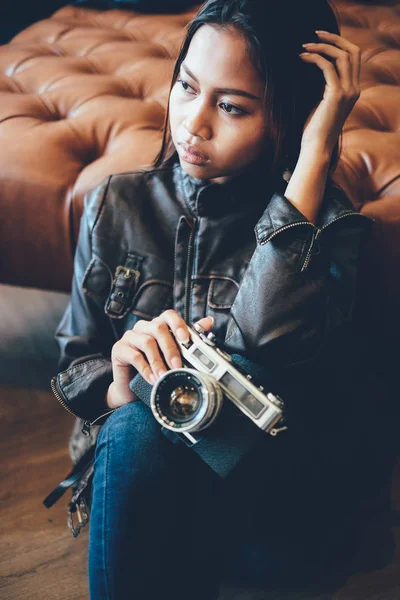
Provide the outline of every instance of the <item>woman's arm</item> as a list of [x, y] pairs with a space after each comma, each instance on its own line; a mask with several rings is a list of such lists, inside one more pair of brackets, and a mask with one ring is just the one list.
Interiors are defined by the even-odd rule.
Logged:
[[314, 357], [334, 329], [351, 320], [356, 291], [361, 241], [364, 231], [370, 227], [370, 219], [346, 207], [346, 197], [333, 186], [328, 185], [321, 211], [321, 221], [318, 227], [311, 223], [285, 196], [275, 193], [255, 228], [257, 245], [233, 304], [225, 341], [228, 351], [243, 353], [255, 360], [281, 366], [307, 361]]
[[321, 206], [326, 187], [328, 170], [332, 152], [345, 122], [359, 96], [360, 49], [340, 35], [317, 31], [321, 43], [304, 44], [307, 51], [299, 56], [311, 67], [321, 69], [326, 82], [323, 97], [309, 118], [303, 132], [299, 158], [284, 195], [275, 194], [256, 227], [257, 246], [231, 310], [231, 320], [224, 342], [235, 351], [252, 353], [256, 359], [268, 358], [281, 365], [304, 361], [314, 356], [332, 329], [351, 319], [356, 284], [361, 235], [369, 220], [351, 210], [335, 207], [325, 220], [321, 216]]
[[317, 221], [320, 205], [323, 197], [331, 155], [344, 125], [360, 94], [359, 76], [360, 72], [360, 49], [342, 36], [323, 31], [317, 31], [321, 43], [302, 44], [307, 51], [299, 55], [303, 61], [310, 64], [310, 68], [320, 68], [325, 79], [325, 87], [323, 98], [309, 117], [303, 132], [300, 155], [295, 169], [285, 192], [286, 198], [296, 206], [304, 216], [313, 223]]
[[91, 230], [101, 208], [109, 183], [108, 178], [85, 197], [85, 208], [81, 220], [79, 237], [74, 260], [74, 271], [70, 301], [56, 332], [56, 340], [60, 349], [60, 367], [62, 371], [53, 380], [57, 394], [72, 412], [81, 418], [92, 420], [107, 412], [106, 395], [108, 388], [112, 381], [111, 349], [115, 339], [103, 306], [84, 291], [84, 280], [86, 271], [92, 260]]
[[326, 185], [331, 155], [327, 149], [308, 146], [301, 151], [296, 167], [291, 176], [285, 192], [285, 197], [311, 222], [315, 224], [317, 220]]

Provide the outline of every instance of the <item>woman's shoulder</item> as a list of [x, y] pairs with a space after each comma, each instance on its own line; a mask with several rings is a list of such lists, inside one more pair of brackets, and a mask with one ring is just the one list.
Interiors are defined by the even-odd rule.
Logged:
[[168, 185], [173, 179], [174, 164], [157, 168], [146, 168], [110, 175], [105, 178], [94, 188], [87, 193], [84, 200], [84, 209], [89, 226], [92, 231], [99, 219], [110, 218], [110, 212], [114, 213], [114, 218], [117, 216], [126, 217], [128, 213], [136, 213], [143, 203], [148, 203], [151, 198], [157, 199], [157, 191], [160, 185]]

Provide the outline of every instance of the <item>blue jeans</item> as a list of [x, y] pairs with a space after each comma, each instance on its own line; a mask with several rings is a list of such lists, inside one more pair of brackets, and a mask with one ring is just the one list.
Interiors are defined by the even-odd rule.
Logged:
[[[157, 600], [170, 597], [176, 600], [213, 600], [217, 598], [220, 581], [225, 578], [252, 583], [290, 577], [296, 570], [300, 577], [309, 571], [314, 573], [327, 539], [331, 539], [321, 524], [328, 514], [333, 530], [337, 528], [320, 492], [310, 491], [314, 478], [320, 488], [319, 474], [311, 472], [307, 464], [307, 480], [299, 467], [290, 467], [288, 457], [293, 457], [293, 451], [285, 449], [285, 443], [266, 435], [266, 454], [251, 458], [229, 481], [222, 482], [191, 450], [182, 444], [172, 444], [164, 435], [148, 407], [140, 401], [120, 408], [111, 415], [102, 428], [97, 443], [91, 505], [89, 544], [89, 586], [91, 600]], [[279, 480], [279, 474], [290, 469], [286, 483]], [[306, 451], [302, 459], [309, 463]], [[296, 458], [303, 453], [297, 449]]]

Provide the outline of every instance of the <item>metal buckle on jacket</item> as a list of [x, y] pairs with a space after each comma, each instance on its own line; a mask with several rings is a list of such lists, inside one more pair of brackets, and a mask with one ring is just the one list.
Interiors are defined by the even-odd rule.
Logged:
[[[87, 505], [85, 500], [82, 496], [76, 501], [71, 501], [68, 507], [68, 526], [72, 533], [73, 537], [77, 537], [82, 529], [89, 521]], [[74, 515], [76, 515], [76, 520], [74, 519]]]
[[131, 307], [133, 298], [139, 284], [140, 276], [140, 266], [144, 258], [133, 253], [128, 253], [124, 264], [121, 264], [116, 267], [111, 288], [105, 306], [105, 311], [108, 316], [119, 319], [125, 317]]
[[119, 265], [116, 270], [114, 282], [115, 281], [119, 278], [118, 277], [121, 272], [125, 274], [123, 274], [124, 279], [129, 279], [133, 276], [135, 276], [136, 281], [139, 279], [140, 273], [137, 269], [134, 269]]
[[67, 522], [73, 536], [77, 538], [82, 528], [89, 522], [88, 507], [84, 494], [85, 491], [93, 474], [94, 467], [92, 462], [79, 483], [74, 490], [68, 508], [68, 518]]

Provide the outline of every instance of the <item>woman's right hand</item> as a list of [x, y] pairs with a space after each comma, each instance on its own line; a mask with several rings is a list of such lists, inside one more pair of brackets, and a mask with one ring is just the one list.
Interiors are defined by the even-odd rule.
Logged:
[[[165, 311], [158, 317], [150, 321], [142, 320], [138, 321], [132, 329], [125, 332], [121, 339], [112, 346], [111, 356], [113, 373], [113, 381], [108, 390], [106, 402], [110, 408], [117, 408], [125, 404], [138, 400], [136, 396], [130, 389], [128, 385], [137, 370], [147, 382], [152, 385], [170, 368], [182, 368], [181, 354], [176, 340], [186, 342], [190, 339], [187, 325], [180, 315], [174, 310], [170, 309]], [[198, 322], [205, 330], [209, 330], [213, 323], [212, 317], [205, 317]]]

